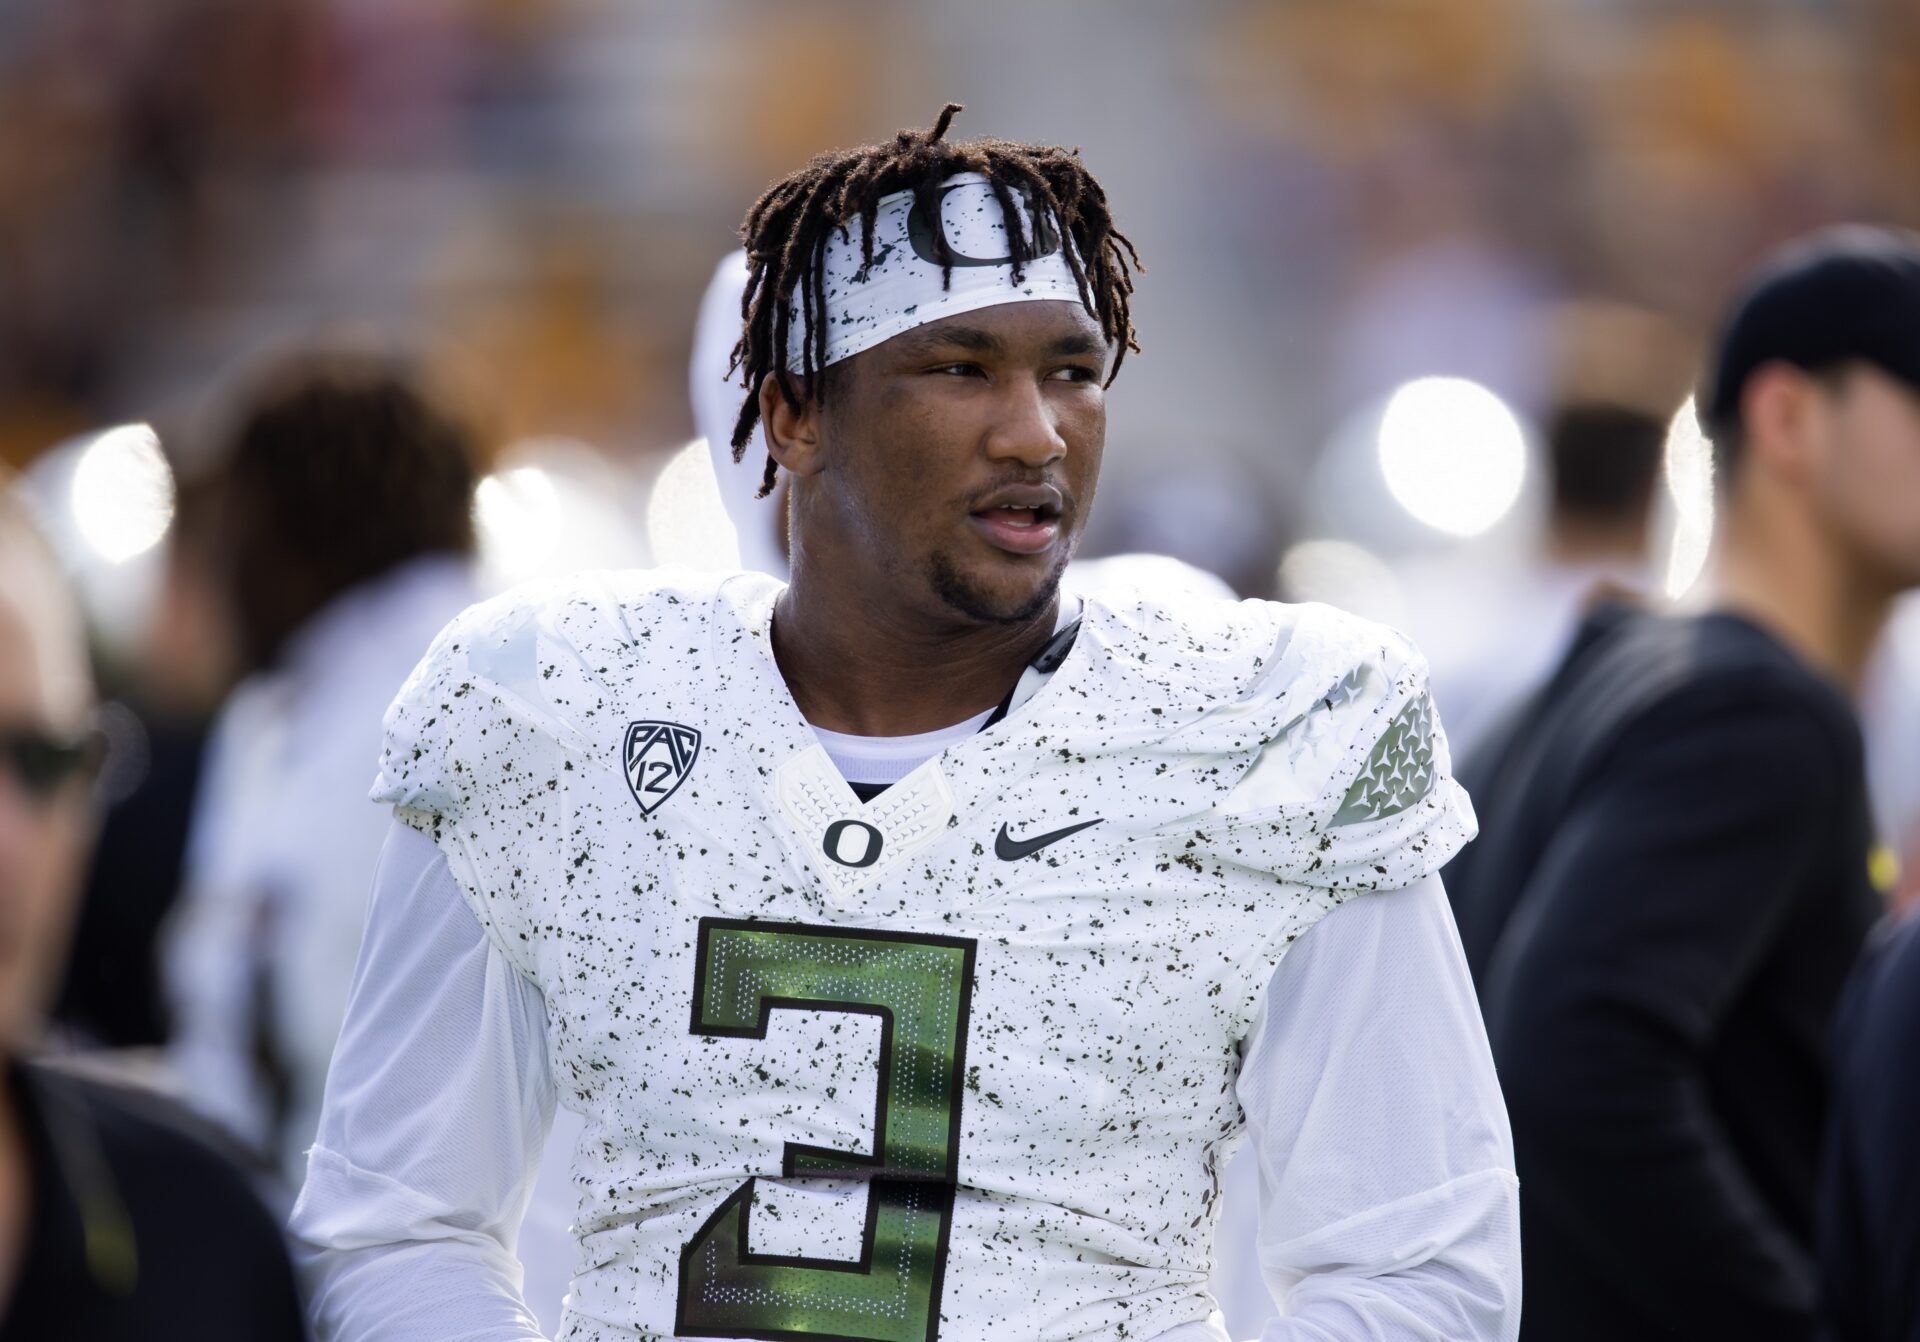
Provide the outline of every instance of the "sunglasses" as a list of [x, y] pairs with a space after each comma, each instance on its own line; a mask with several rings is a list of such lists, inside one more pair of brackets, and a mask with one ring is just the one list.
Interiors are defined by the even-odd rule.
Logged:
[[70, 737], [55, 735], [38, 729], [0, 727], [0, 769], [8, 773], [30, 799], [39, 802], [49, 801], [69, 780], [93, 776], [104, 757], [104, 739], [98, 731], [86, 731]]

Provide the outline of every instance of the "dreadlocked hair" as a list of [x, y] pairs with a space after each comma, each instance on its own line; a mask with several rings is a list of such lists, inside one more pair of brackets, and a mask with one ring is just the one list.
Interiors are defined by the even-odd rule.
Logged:
[[[1013, 200], [1017, 189], [1072, 245], [1062, 248], [1085, 303], [1118, 353], [1106, 384], [1111, 385], [1128, 351], [1139, 351], [1130, 312], [1134, 270], [1145, 270], [1131, 241], [1114, 227], [1105, 192], [1079, 159], [1079, 151], [986, 138], [950, 144], [944, 138], [962, 104], [947, 103], [929, 130], [902, 129], [890, 141], [824, 153], [768, 189], [750, 208], [741, 230], [749, 258], [749, 278], [742, 299], [743, 333], [733, 352], [727, 375], [738, 373], [749, 392], [730, 438], [734, 461], [740, 461], [760, 416], [757, 389], [770, 373], [789, 407], [799, 411], [807, 394], [824, 404], [829, 379], [823, 377], [828, 339], [824, 266], [830, 236], [860, 219], [863, 263], [873, 265], [873, 231], [880, 200], [907, 189], [928, 217], [937, 217], [939, 186], [956, 173], [976, 173], [986, 177], [1007, 224], [1013, 283], [1023, 281], [1025, 263], [1035, 259], [1035, 242]], [[786, 358], [796, 288], [807, 327], [797, 379]], [[950, 286], [954, 257], [943, 230], [935, 229], [944, 286]], [[779, 469], [770, 455], [758, 495], [771, 493]]]

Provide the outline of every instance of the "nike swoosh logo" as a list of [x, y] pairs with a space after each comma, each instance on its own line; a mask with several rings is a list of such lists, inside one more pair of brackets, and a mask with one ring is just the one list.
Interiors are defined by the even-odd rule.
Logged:
[[1092, 826], [1101, 823], [1104, 818], [1097, 818], [1028, 839], [1016, 840], [1010, 837], [1007, 824], [1003, 824], [995, 840], [995, 856], [1002, 860], [1014, 861], [1031, 855], [1058, 841]]

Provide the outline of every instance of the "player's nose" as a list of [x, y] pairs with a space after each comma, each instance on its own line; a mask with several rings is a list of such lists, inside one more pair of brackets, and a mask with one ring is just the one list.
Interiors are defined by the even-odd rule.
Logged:
[[985, 439], [985, 449], [990, 459], [1016, 462], [1029, 467], [1043, 467], [1065, 457], [1068, 447], [1037, 378], [1016, 377], [1006, 379], [996, 400], [994, 416]]

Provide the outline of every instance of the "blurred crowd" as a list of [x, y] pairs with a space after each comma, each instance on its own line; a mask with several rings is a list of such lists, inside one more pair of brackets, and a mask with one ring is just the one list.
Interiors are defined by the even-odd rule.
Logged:
[[[1090, 549], [1182, 558], [1242, 595], [1325, 600], [1405, 627], [1426, 650], [1455, 756], [1467, 756], [1559, 661], [1596, 589], [1685, 601], [1712, 533], [1714, 497], [1690, 404], [1711, 323], [1744, 271], [1782, 239], [1841, 218], [1920, 223], [1920, 12], [1900, 0], [1642, 4], [1595, 0], [1232, 0], [1166, 5], [707, 0], [21, 0], [0, 7], [0, 458], [83, 608], [43, 617], [60, 644], [84, 621], [101, 708], [56, 715], [84, 747], [98, 834], [66, 838], [72, 870], [40, 876], [48, 902], [74, 887], [69, 968], [48, 990], [54, 1051], [181, 1099], [212, 1125], [277, 1215], [297, 1187], [359, 940], [361, 910], [387, 816], [366, 802], [383, 709], [436, 630], [464, 604], [509, 582], [582, 565], [778, 563], [777, 505], [752, 499], [759, 464], [708, 453], [723, 382], [733, 229], [767, 179], [823, 145], [867, 139], [937, 112], [926, 89], [970, 103], [968, 130], [1082, 145], [1148, 262], [1136, 311], [1145, 349], [1114, 390], [1115, 441]], [[1920, 605], [1898, 610], [1861, 696], [1883, 889], [1901, 907], [1920, 896]], [[523, 1238], [529, 1301], [553, 1328], [567, 1273], [565, 1169], [551, 1159]], [[1256, 1323], [1267, 1301], [1250, 1264], [1227, 1258], [1219, 1280], [1231, 1323]], [[9, 581], [26, 570], [26, 520], [0, 518]], [[284, 1335], [269, 1299], [232, 1336]]]

